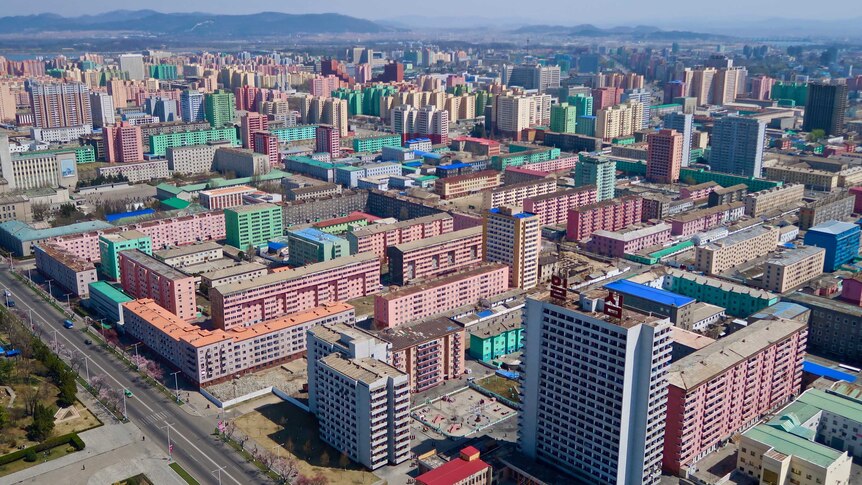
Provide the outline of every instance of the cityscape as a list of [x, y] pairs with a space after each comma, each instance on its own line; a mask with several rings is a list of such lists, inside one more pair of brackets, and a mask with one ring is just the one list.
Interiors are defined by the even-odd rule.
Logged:
[[[714, 18], [659, 1], [652, 8], [621, 0], [597, 8], [543, 1], [535, 6], [447, 2], [416, 13], [388, 0], [281, 5], [154, 1], [143, 10], [113, 10], [86, 0], [10, 5], [0, 21], [0, 485], [53, 483], [122, 485], [277, 484], [306, 485], [862, 485], [862, 72], [862, 40], [851, 4], [794, 20], [757, 3], [714, 5]], [[807, 6], [792, 0], [780, 10], [802, 14]]]

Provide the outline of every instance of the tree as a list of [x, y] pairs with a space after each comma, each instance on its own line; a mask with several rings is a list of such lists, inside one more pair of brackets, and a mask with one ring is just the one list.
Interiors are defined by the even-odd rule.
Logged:
[[40, 403], [37, 403], [34, 410], [33, 418], [33, 422], [27, 429], [28, 438], [34, 441], [43, 441], [49, 437], [54, 428], [54, 415], [55, 411], [51, 408]]
[[59, 390], [58, 403], [61, 407], [66, 407], [74, 405], [76, 401], [77, 385], [74, 375], [70, 372], [65, 372], [58, 385]]
[[45, 221], [50, 212], [50, 205], [46, 203], [34, 203], [31, 207], [34, 221], [41, 222]]
[[33, 416], [35, 413], [36, 406], [42, 401], [46, 393], [45, 384], [39, 381], [38, 385], [29, 385], [23, 388], [19, 394], [23, 401], [26, 415]]
[[310, 440], [306, 440], [303, 445], [302, 449], [306, 459], [311, 456], [312, 449], [312, 445]]
[[323, 467], [328, 467], [330, 463], [331, 459], [329, 454], [325, 449], [320, 456], [320, 465]]
[[472, 137], [481, 138], [485, 138], [486, 136], [486, 130], [484, 124], [480, 123], [479, 123], [475, 125], [474, 125], [472, 129], [470, 134]]
[[350, 464], [350, 460], [348, 456], [346, 454], [342, 453], [339, 458], [338, 466], [342, 469], [346, 469], [348, 468]]
[[807, 140], [811, 142], [815, 142], [820, 140], [825, 137], [825, 130], [821, 129], [814, 129], [808, 134], [807, 139]]
[[255, 254], [255, 248], [254, 246], [250, 244], [246, 250], [245, 255], [248, 261], [253, 261]]
[[0, 385], [8, 385], [11, 381], [13, 372], [15, 368], [14, 361], [10, 359], [5, 359], [0, 362]]
[[4, 430], [5, 428], [9, 423], [9, 416], [8, 412], [6, 408], [2, 406], [0, 406], [0, 431]]

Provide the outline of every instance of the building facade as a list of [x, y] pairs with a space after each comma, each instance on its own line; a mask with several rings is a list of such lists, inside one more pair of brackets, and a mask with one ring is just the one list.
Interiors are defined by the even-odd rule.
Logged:
[[447, 233], [430, 238], [388, 247], [387, 252], [390, 274], [393, 284], [405, 285], [418, 279], [433, 277], [451, 272], [467, 266], [471, 266], [477, 264], [483, 260], [483, 243], [481, 226]]
[[149, 298], [154, 300], [157, 304], [186, 321], [193, 320], [198, 316], [195, 291], [196, 287], [195, 278], [169, 266], [147, 254], [136, 250], [119, 252], [119, 263], [121, 270], [120, 280], [124, 291], [131, 296], [137, 299]]
[[514, 288], [529, 289], [535, 287], [539, 281], [539, 273], [538, 262], [542, 239], [540, 221], [538, 215], [526, 212], [518, 212], [508, 207], [493, 208], [486, 212], [482, 233], [485, 261], [503, 263], [509, 267], [510, 286]]

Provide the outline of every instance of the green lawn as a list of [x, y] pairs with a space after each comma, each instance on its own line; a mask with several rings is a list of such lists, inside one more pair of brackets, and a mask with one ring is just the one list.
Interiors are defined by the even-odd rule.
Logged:
[[28, 468], [37, 465], [59, 458], [76, 451], [74, 447], [70, 444], [64, 444], [37, 454], [37, 460], [34, 462], [28, 462], [23, 459], [18, 460], [0, 467], [0, 477], [8, 475]]
[[502, 377], [498, 375], [491, 375], [483, 379], [476, 381], [477, 385], [516, 403], [520, 403], [520, 398], [518, 392], [518, 382], [513, 380]]
[[190, 485], [200, 485], [198, 481], [196, 480], [177, 463], [173, 461], [169, 466], [182, 478]]

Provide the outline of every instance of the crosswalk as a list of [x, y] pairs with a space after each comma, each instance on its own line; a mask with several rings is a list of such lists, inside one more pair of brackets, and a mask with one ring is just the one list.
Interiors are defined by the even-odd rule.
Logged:
[[144, 417], [142, 421], [146, 424], [155, 424], [163, 422], [167, 416], [167, 412], [164, 411], [156, 413]]

